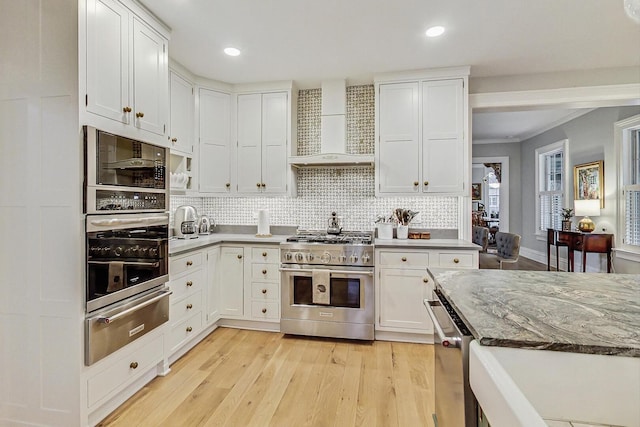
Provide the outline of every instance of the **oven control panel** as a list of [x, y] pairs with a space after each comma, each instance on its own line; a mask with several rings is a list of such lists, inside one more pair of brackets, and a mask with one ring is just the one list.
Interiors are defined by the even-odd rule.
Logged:
[[328, 265], [361, 266], [373, 266], [373, 246], [369, 245], [332, 245], [310, 244], [300, 244], [282, 243], [280, 247], [281, 249], [281, 262], [287, 264]]

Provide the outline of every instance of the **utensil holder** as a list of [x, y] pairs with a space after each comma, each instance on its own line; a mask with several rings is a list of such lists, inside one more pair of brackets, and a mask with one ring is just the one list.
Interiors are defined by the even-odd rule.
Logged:
[[393, 238], [393, 224], [389, 223], [381, 223], [379, 224], [378, 225], [378, 237], [379, 239], [388, 240], [392, 240]]
[[399, 224], [397, 227], [397, 238], [400, 239], [407, 239], [408, 237], [408, 225], [403, 225]]

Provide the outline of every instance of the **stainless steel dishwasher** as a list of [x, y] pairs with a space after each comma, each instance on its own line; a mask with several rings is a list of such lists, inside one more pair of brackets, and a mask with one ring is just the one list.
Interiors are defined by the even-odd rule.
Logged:
[[433, 416], [435, 427], [474, 427], [478, 426], [477, 417], [476, 401], [469, 384], [469, 343], [473, 340], [473, 336], [439, 289], [433, 291], [432, 300], [424, 300], [425, 307], [434, 325], [435, 333], [434, 342], [435, 412]]

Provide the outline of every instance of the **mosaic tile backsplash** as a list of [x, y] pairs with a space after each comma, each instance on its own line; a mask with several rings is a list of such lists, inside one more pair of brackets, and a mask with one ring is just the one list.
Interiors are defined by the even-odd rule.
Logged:
[[[297, 176], [298, 197], [205, 197], [171, 196], [171, 212], [181, 205], [193, 205], [199, 213], [210, 215], [218, 224], [255, 225], [257, 221], [257, 209], [269, 209], [271, 225], [293, 225], [305, 229], [325, 229], [331, 212], [335, 210], [342, 219], [344, 230], [373, 230], [377, 215], [389, 215], [394, 208], [407, 208], [421, 213], [410, 223], [412, 227], [432, 229], [457, 229], [458, 197], [426, 197], [376, 198], [374, 188], [374, 169], [370, 167], [346, 169], [334, 168], [300, 169]], [[347, 109], [346, 113], [347, 133], [347, 154], [373, 154], [375, 137], [375, 97], [373, 85], [347, 87]], [[320, 118], [322, 93], [321, 89], [299, 90], [298, 101], [298, 155], [317, 154], [320, 150]]]

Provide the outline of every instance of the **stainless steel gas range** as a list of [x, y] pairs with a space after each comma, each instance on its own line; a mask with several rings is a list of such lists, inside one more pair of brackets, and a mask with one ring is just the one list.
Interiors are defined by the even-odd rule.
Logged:
[[281, 275], [282, 279], [280, 332], [292, 334], [368, 340], [374, 340], [374, 297], [373, 274], [374, 276], [372, 233], [362, 232], [342, 232], [338, 234], [311, 231], [299, 232], [280, 245], [281, 251]]

